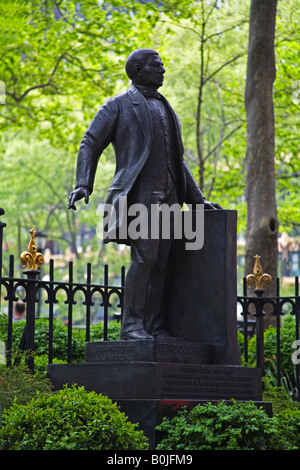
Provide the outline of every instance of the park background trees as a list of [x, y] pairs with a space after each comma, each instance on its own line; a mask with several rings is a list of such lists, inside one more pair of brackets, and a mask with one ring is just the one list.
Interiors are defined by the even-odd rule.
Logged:
[[[20, 253], [28, 244], [28, 230], [33, 227], [47, 232], [48, 238], [56, 241], [63, 251], [69, 245], [79, 261], [89, 252], [95, 265], [114, 261], [116, 272], [126, 259], [126, 251], [115, 256], [116, 246], [102, 246], [97, 206], [103, 201], [114, 171], [113, 151], [108, 148], [101, 160], [96, 179], [95, 190], [88, 206], [78, 204], [76, 213], [67, 210], [67, 198], [74, 185], [77, 151], [86, 128], [99, 107], [111, 96], [125, 90], [129, 83], [124, 70], [124, 63], [130, 51], [138, 47], [152, 47], [160, 52], [167, 70], [163, 92], [172, 104], [181, 120], [186, 160], [205, 195], [228, 209], [237, 209], [239, 214], [238, 233], [245, 236], [247, 221], [247, 203], [245, 195], [247, 179], [247, 117], [245, 104], [250, 10], [250, 1], [175, 0], [146, 2], [119, 1], [99, 2], [92, 0], [81, 2], [66, 0], [28, 1], [15, 0], [1, 5], [1, 41], [0, 79], [5, 93], [1, 95], [0, 116], [1, 131], [0, 142], [0, 206], [6, 210], [5, 241], [9, 252]], [[275, 137], [274, 146], [274, 168], [277, 214], [279, 231], [294, 234], [299, 226], [299, 140], [298, 136], [300, 91], [299, 60], [299, 0], [287, 2], [278, 1], [275, 26], [275, 56], [276, 78], [273, 87]]]
[[[252, 0], [250, 12], [247, 75], [245, 91], [245, 103], [247, 118], [246, 180], [247, 222], [245, 256], [245, 271], [250, 273], [254, 257], [258, 252], [262, 259], [267, 273], [275, 280], [278, 273], [278, 228], [275, 171], [275, 138], [273, 92], [273, 85], [276, 77], [275, 60], [275, 28], [277, 4], [277, 0], [267, 1]], [[270, 287], [271, 294], [276, 296], [276, 285], [274, 280]], [[267, 312], [265, 322], [270, 322], [272, 318], [271, 312]]]

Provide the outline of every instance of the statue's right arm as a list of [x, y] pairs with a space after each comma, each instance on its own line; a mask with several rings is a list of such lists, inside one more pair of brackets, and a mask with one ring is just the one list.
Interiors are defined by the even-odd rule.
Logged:
[[76, 209], [74, 202], [83, 198], [87, 204], [89, 200], [89, 196], [93, 191], [94, 180], [96, 172], [98, 161], [103, 151], [112, 141], [119, 112], [117, 103], [115, 98], [110, 98], [99, 110], [93, 119], [82, 140], [79, 148], [77, 160], [75, 190], [70, 194], [69, 199], [68, 208]]

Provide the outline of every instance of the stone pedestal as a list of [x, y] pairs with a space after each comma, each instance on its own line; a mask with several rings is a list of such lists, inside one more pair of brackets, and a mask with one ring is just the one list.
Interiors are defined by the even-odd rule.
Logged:
[[145, 340], [135, 341], [93, 342], [86, 345], [86, 359], [85, 363], [75, 364], [49, 365], [47, 375], [54, 385], [54, 389], [61, 389], [65, 383], [70, 385], [74, 383], [107, 396], [118, 403], [131, 422], [137, 422], [149, 440], [151, 449], [154, 449], [157, 442], [157, 434], [154, 429], [161, 421], [163, 416], [172, 416], [182, 406], [192, 407], [200, 403], [221, 401], [234, 399], [243, 401], [252, 400], [260, 403], [262, 398], [261, 371], [255, 368], [248, 368], [232, 365], [215, 365], [215, 345], [180, 341]]

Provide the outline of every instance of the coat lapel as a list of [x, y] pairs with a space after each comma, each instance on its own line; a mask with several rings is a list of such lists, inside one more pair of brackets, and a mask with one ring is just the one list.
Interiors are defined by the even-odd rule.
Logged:
[[180, 121], [178, 117], [174, 111], [172, 107], [164, 96], [162, 94], [162, 98], [163, 100], [167, 106], [170, 112], [173, 117], [173, 121], [175, 126], [177, 141], [179, 145], [179, 149], [180, 155], [183, 155], [184, 151], [181, 135], [181, 128]]
[[[142, 94], [132, 84], [128, 91], [133, 103], [133, 108], [144, 135], [149, 148], [151, 148], [153, 136], [152, 122], [150, 112], [146, 100]], [[180, 153], [182, 156], [184, 151], [181, 136], [180, 122], [172, 107], [170, 105], [166, 98], [162, 94], [162, 99], [168, 107], [172, 115], [175, 126], [179, 148]]]
[[151, 117], [149, 109], [146, 100], [142, 94], [133, 86], [131, 86], [128, 91], [133, 103], [133, 110], [136, 116], [145, 138], [148, 146], [150, 149], [152, 145], [153, 132]]

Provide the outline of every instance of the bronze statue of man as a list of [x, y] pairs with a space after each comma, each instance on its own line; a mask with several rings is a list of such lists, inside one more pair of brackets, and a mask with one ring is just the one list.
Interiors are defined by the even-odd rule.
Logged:
[[126, 72], [132, 83], [127, 91], [108, 100], [96, 114], [82, 140], [78, 154], [75, 189], [69, 196], [69, 208], [75, 209], [74, 203], [78, 200], [84, 198], [87, 204], [93, 189], [94, 179], [99, 158], [104, 149], [111, 143], [115, 151], [116, 169], [108, 194], [106, 204], [114, 208], [116, 216], [109, 220], [105, 242], [114, 241], [131, 245], [131, 261], [126, 278], [121, 336], [122, 339], [172, 339], [164, 325], [164, 287], [168, 266], [168, 259], [172, 244], [172, 230], [168, 239], [162, 237], [132, 238], [123, 228], [128, 221], [121, 208], [120, 201], [126, 199], [128, 209], [138, 202], [148, 208], [156, 204], [204, 204], [205, 209], [219, 209], [219, 205], [206, 201], [183, 159], [183, 148], [179, 120], [167, 100], [157, 90], [163, 83], [165, 70], [159, 54], [151, 49], [137, 49], [131, 53], [126, 62]]

